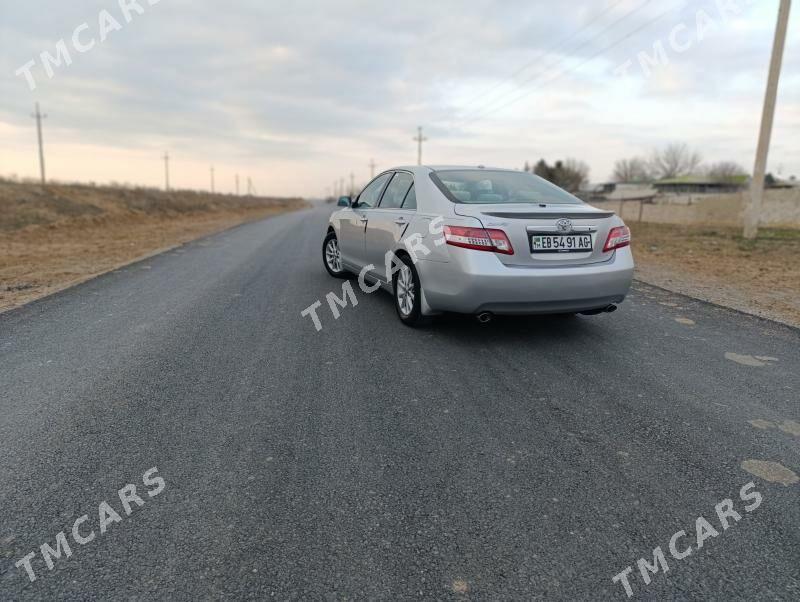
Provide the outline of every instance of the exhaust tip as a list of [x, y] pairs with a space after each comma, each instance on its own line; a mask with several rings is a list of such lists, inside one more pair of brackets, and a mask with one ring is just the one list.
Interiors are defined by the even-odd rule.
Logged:
[[602, 308], [585, 311], [579, 313], [586, 316], [593, 316], [598, 315], [604, 313], [611, 313], [615, 312], [618, 308], [615, 304], [610, 304], [607, 306]]
[[492, 321], [494, 317], [492, 313], [488, 312], [483, 312], [479, 314], [476, 317], [479, 323], [486, 324]]

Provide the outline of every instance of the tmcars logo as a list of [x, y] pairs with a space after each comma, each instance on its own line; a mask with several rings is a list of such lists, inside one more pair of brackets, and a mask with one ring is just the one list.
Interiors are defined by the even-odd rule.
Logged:
[[[97, 512], [92, 521], [87, 513], [77, 518], [71, 526], [71, 540], [78, 546], [87, 545], [96, 538], [96, 532], [92, 526], [96, 525], [101, 536], [105, 535], [111, 525], [122, 521], [122, 517], [109, 502], [104, 500], [98, 505]], [[152, 499], [164, 491], [166, 484], [164, 479], [158, 475], [158, 467], [152, 467], [142, 475], [142, 483], [146, 490], [138, 494], [136, 484], [129, 483], [117, 491], [119, 503], [125, 516], [132, 515], [134, 506], [140, 507], [145, 504], [145, 496]], [[74, 552], [64, 529], [55, 535], [55, 548], [47, 542], [38, 547], [42, 560], [49, 570], [53, 570], [55, 566], [54, 560], [71, 557]], [[37, 580], [33, 562], [36, 557], [36, 551], [31, 551], [15, 563], [16, 568], [24, 568], [31, 583]]]

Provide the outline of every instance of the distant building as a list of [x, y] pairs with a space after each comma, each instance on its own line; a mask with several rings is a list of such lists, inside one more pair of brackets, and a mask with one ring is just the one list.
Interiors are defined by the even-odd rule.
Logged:
[[591, 185], [585, 190], [581, 191], [580, 197], [585, 200], [597, 202], [600, 201], [625, 201], [642, 200], [649, 202], [656, 196], [657, 192], [649, 183], [625, 183], [607, 182]]
[[800, 187], [800, 180], [793, 176], [786, 180], [771, 177], [771, 174], [768, 174], [766, 181], [766, 185], [768, 188], [783, 189], [791, 189]]
[[706, 176], [687, 176], [657, 181], [653, 183], [653, 187], [661, 194], [716, 194], [737, 192], [742, 190], [747, 187], [749, 179], [746, 175], [732, 177], [724, 181], [711, 179]]

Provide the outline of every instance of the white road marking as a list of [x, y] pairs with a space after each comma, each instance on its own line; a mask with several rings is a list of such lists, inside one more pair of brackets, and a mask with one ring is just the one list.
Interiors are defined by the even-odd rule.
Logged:
[[755, 357], [751, 355], [745, 355], [729, 352], [725, 353], [725, 358], [729, 360], [746, 366], [757, 367], [763, 367], [769, 362], [779, 361], [777, 358], [769, 358], [765, 356], [761, 356]]
[[779, 483], [786, 486], [796, 483], [800, 481], [800, 477], [791, 470], [776, 462], [756, 460], [745, 460], [741, 465], [742, 469], [755, 476], [772, 483]]

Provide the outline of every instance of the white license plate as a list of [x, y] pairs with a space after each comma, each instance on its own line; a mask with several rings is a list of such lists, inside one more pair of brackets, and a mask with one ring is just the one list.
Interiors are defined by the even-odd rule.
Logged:
[[592, 238], [590, 234], [568, 235], [543, 235], [535, 234], [531, 236], [531, 253], [558, 253], [581, 252], [589, 252], [593, 251]]

